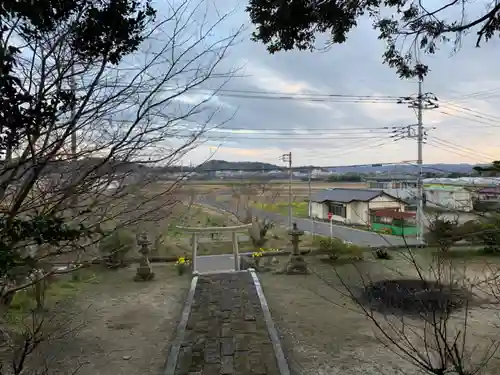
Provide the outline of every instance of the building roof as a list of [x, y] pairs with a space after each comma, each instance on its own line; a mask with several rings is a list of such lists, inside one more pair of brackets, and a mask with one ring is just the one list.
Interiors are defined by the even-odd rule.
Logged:
[[392, 175], [390, 176], [374, 176], [366, 177], [364, 180], [368, 182], [415, 182], [417, 181], [417, 177], [413, 176], [406, 176], [408, 175], [400, 176], [396, 175]]
[[311, 199], [311, 201], [316, 202], [332, 201], [336, 202], [347, 203], [354, 201], [361, 201], [366, 202], [371, 200], [379, 196], [384, 195], [397, 199], [387, 194], [383, 190], [373, 189], [360, 189], [338, 188], [331, 188], [333, 189], [328, 189], [317, 192]]

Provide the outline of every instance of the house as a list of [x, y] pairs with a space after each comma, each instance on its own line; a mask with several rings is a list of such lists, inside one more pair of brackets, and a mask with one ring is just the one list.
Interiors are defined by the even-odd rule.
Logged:
[[408, 203], [412, 202], [415, 205], [418, 200], [418, 196], [417, 181], [416, 177], [410, 176], [387, 176], [383, 177], [373, 177], [365, 180], [369, 188], [382, 190], [389, 195], [400, 198], [401, 199]]
[[485, 201], [495, 195], [494, 191], [500, 186], [500, 179], [496, 178], [468, 177], [462, 177], [460, 178], [432, 178], [423, 180], [423, 184], [428, 206], [435, 206], [448, 209], [466, 212], [473, 211], [477, 201]]
[[313, 217], [324, 220], [328, 220], [328, 214], [330, 211], [333, 215], [332, 220], [338, 222], [349, 224], [364, 225], [370, 225], [371, 217], [377, 210], [394, 210], [404, 212], [406, 208], [407, 204], [400, 199], [386, 193], [382, 190], [366, 189], [332, 188], [334, 189], [322, 190], [314, 195], [309, 202], [311, 215]]

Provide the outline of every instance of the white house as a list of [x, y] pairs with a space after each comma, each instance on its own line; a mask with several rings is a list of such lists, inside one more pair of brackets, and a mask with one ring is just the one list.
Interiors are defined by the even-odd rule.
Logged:
[[455, 179], [447, 178], [423, 179], [423, 187], [425, 192], [427, 205], [454, 210], [468, 212], [473, 211], [475, 201], [482, 198], [481, 191], [485, 188], [498, 188], [500, 185], [500, 179], [496, 178], [468, 177], [464, 177]]
[[381, 190], [367, 189], [334, 188], [320, 191], [314, 195], [309, 202], [311, 216], [323, 220], [328, 220], [328, 214], [330, 211], [333, 215], [332, 220], [338, 222], [349, 224], [364, 225], [368, 225], [372, 214], [376, 211], [381, 210], [394, 210], [404, 212], [407, 204], [401, 200], [388, 194]]

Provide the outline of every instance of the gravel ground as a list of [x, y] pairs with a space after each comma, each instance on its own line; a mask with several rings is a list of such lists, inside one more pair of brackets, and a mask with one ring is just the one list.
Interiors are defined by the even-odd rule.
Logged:
[[[308, 258], [312, 274], [305, 276], [291, 276], [266, 273], [259, 275], [275, 322], [280, 332], [292, 371], [297, 375], [372, 374], [424, 374], [418, 368], [405, 360], [381, 344], [380, 335], [373, 324], [345, 294], [345, 290], [331, 267], [312, 258]], [[395, 259], [391, 261], [373, 261], [360, 263], [356, 272], [352, 266], [336, 267], [342, 278], [353, 291], [362, 285], [360, 274], [373, 280], [386, 277], [398, 278], [403, 273], [407, 278], [416, 274], [407, 263]], [[497, 309], [492, 310], [485, 306], [471, 309], [468, 313], [469, 334], [467, 341], [469, 348], [478, 345], [472, 361], [477, 361], [491, 341], [499, 341]], [[457, 312], [451, 321], [452, 330], [464, 322], [463, 312]], [[405, 318], [406, 327], [415, 327], [415, 332], [421, 328], [421, 321], [414, 318]], [[479, 264], [474, 264], [468, 274], [473, 277], [485, 272]], [[499, 359], [495, 357], [489, 362], [490, 373], [498, 373]], [[396, 318], [378, 315], [379, 320], [384, 326], [386, 317], [392, 323]], [[422, 344], [408, 334], [409, 339], [418, 346]]]
[[177, 276], [171, 264], [155, 266], [156, 280], [142, 283], [131, 281], [135, 272], [135, 267], [105, 273], [104, 279], [100, 283], [90, 286], [78, 296], [74, 302], [58, 315], [58, 320], [62, 319], [61, 313], [71, 318], [70, 325], [75, 328], [71, 334], [51, 342], [49, 348], [41, 349], [39, 358], [50, 362], [50, 373], [59, 374], [72, 373], [77, 369], [79, 375], [105, 375], [159, 374], [166, 361], [167, 346], [175, 331], [189, 285], [189, 276]]

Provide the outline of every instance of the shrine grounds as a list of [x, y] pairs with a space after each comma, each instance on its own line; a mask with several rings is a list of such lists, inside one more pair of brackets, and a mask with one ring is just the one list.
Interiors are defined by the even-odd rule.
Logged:
[[[30, 361], [31, 366], [44, 362], [52, 373], [105, 374], [160, 374], [165, 364], [168, 346], [173, 337], [190, 283], [190, 275], [177, 275], [173, 263], [154, 263], [155, 280], [148, 282], [133, 282], [136, 264], [117, 270], [106, 270], [97, 265], [85, 270], [77, 282], [68, 275], [57, 280], [49, 289], [47, 309], [43, 314], [48, 329], [54, 332], [52, 339], [38, 349]], [[367, 308], [361, 292], [372, 282], [418, 279], [415, 265], [411, 263], [405, 250], [391, 251], [392, 260], [378, 259], [369, 251], [365, 251], [363, 261], [344, 259], [332, 261], [323, 254], [317, 253], [314, 240], [305, 234], [300, 245], [302, 250], [312, 250], [306, 258], [311, 273], [307, 275], [279, 275], [272, 272], [286, 261], [286, 257], [276, 257], [271, 270], [259, 275], [274, 321], [278, 328], [289, 364], [293, 375], [370, 374], [421, 374], [419, 368], [389, 349], [374, 323], [363, 314], [361, 307]], [[458, 283], [473, 284], [476, 298], [467, 305], [467, 328], [466, 348], [471, 351], [476, 346], [471, 362], [479, 362], [487, 347], [498, 342], [498, 309], [496, 275], [500, 265], [500, 257], [472, 256], [449, 259], [444, 265], [449, 279]], [[181, 256], [189, 252], [189, 236], [177, 229], [177, 225], [194, 226], [235, 225], [235, 218], [204, 206], [185, 202], [178, 210], [146, 227], [153, 238], [160, 237], [154, 246], [157, 256]], [[401, 320], [415, 332], [422, 332], [422, 319], [412, 313], [378, 311], [373, 314], [384, 328], [397, 327]], [[11, 326], [21, 329], [30, 322], [29, 301], [21, 295], [16, 299], [9, 317]], [[231, 244], [224, 244], [224, 238], [206, 238], [200, 245], [201, 255], [231, 252]], [[435, 249], [413, 250], [417, 263], [430, 279], [436, 277], [428, 272], [434, 262]], [[285, 230], [278, 227], [270, 231], [268, 247], [289, 250], [289, 239]], [[464, 331], [464, 306], [453, 311], [450, 325], [457, 331]], [[498, 373], [500, 362], [496, 353], [488, 360], [487, 373]], [[422, 342], [413, 337], [411, 341], [420, 349]], [[242, 252], [252, 247], [243, 243], [239, 248]], [[399, 342], [405, 337], [392, 334]], [[486, 279], [495, 281], [491, 284], [481, 283]]]
[[[395, 252], [392, 260], [376, 259], [367, 254], [363, 262], [331, 264], [322, 256], [306, 256], [311, 273], [307, 275], [279, 275], [269, 272], [259, 274], [272, 315], [279, 332], [292, 373], [296, 375], [322, 374], [421, 374], [418, 368], [382, 345], [380, 333], [346, 292], [351, 291], [356, 295], [367, 282], [388, 279], [416, 278], [415, 268], [404, 257]], [[57, 321], [71, 327], [70, 333], [56, 339], [38, 352], [37, 360], [50, 360], [50, 370], [62, 373], [80, 368], [77, 373], [87, 375], [101, 373], [130, 374], [136, 373], [159, 374], [165, 362], [167, 346], [174, 333], [189, 285], [189, 275], [178, 276], [171, 264], [154, 264], [155, 280], [147, 283], [137, 283], [132, 281], [136, 266], [114, 271], [88, 273], [78, 284], [67, 279], [65, 288], [74, 290], [57, 302]], [[495, 304], [483, 303], [471, 304], [468, 314], [467, 348], [477, 345], [473, 361], [479, 361], [479, 356], [485, 352], [487, 346], [498, 339], [498, 310]], [[452, 264], [456, 277], [466, 277], [476, 280], [497, 267], [498, 260], [488, 259], [467, 260], [467, 270], [461, 258]], [[421, 319], [407, 314], [404, 324], [416, 330], [421, 326]], [[464, 324], [463, 310], [458, 309], [452, 318], [453, 324], [460, 327]], [[400, 322], [399, 317], [377, 313], [380, 322], [386, 325], [386, 318], [394, 324]], [[489, 373], [495, 373], [500, 367], [498, 356], [493, 356], [489, 362]], [[429, 252], [417, 256], [420, 263], [429, 262]], [[277, 269], [287, 257], [277, 257], [280, 264], [274, 264]]]

